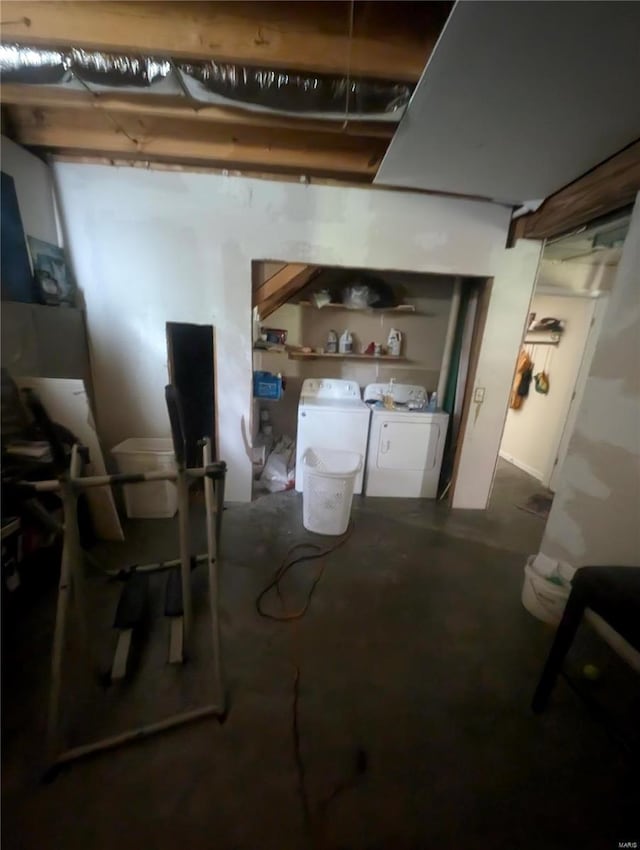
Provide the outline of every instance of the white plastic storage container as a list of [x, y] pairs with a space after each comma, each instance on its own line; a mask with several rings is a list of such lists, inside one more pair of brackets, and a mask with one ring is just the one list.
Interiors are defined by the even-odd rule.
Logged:
[[[558, 625], [562, 617], [571, 589], [572, 570], [567, 566], [553, 562], [542, 555], [529, 557], [524, 569], [525, 575], [522, 591], [522, 602], [524, 606], [533, 616], [551, 625]], [[554, 565], [551, 570], [549, 565]]]
[[346, 532], [349, 523], [355, 479], [362, 466], [362, 456], [354, 452], [314, 448], [308, 448], [303, 457], [303, 525], [307, 530], [320, 534], [337, 536]]
[[[172, 440], [168, 438], [129, 438], [116, 446], [111, 450], [117, 461], [119, 471], [123, 473], [142, 473], [160, 470], [171, 471], [175, 469], [175, 458]], [[123, 486], [126, 510], [128, 518], [166, 518], [173, 517], [177, 510], [177, 489], [174, 483], [167, 481], [155, 481]]]

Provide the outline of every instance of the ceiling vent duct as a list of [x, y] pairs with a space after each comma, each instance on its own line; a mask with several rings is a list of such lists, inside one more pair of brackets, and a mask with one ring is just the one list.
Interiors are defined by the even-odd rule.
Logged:
[[414, 88], [411, 84], [334, 75], [303, 73], [291, 70], [201, 61], [178, 61], [148, 56], [113, 54], [76, 48], [52, 49], [4, 43], [0, 48], [0, 71], [3, 82], [73, 89], [87, 89], [94, 93], [138, 93], [182, 96], [197, 106], [216, 105], [275, 114], [331, 120], [398, 122], [404, 113]]

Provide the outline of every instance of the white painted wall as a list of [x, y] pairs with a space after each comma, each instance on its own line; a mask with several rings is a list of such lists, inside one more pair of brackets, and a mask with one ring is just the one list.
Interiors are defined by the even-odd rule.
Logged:
[[640, 301], [638, 284], [640, 272], [640, 194], [635, 207], [617, 274], [592, 362], [582, 401], [540, 550], [549, 557], [564, 560], [577, 567], [588, 565], [640, 565]]
[[25, 234], [41, 239], [55, 245], [60, 245], [55, 211], [52, 175], [48, 166], [41, 160], [10, 140], [3, 136], [1, 140], [1, 170], [13, 177]]
[[456, 508], [483, 509], [487, 506], [493, 481], [497, 457], [505, 422], [513, 376], [535, 283], [541, 250], [541, 243], [531, 240], [519, 240], [513, 248], [503, 252], [495, 271], [488, 310], [476, 370], [473, 392], [474, 400], [480, 390], [483, 394], [483, 402], [472, 401], [470, 412], [463, 433], [463, 444], [453, 487], [452, 506]]
[[616, 274], [617, 266], [600, 263], [572, 260], [562, 261], [545, 259], [544, 255], [540, 264], [537, 287], [556, 287], [581, 292], [609, 291], [612, 287]]
[[[263, 181], [209, 174], [185, 173], [57, 162], [54, 168], [74, 272], [86, 300], [99, 429], [108, 447], [131, 436], [160, 436], [169, 433], [162, 386], [167, 382], [165, 321], [213, 323], [216, 328], [220, 453], [229, 465], [227, 496], [231, 500], [249, 500], [251, 493], [250, 430], [251, 388], [251, 260], [265, 257], [319, 264], [454, 274], [492, 276], [500, 266], [510, 215], [508, 208], [488, 203], [412, 193]], [[522, 308], [522, 299], [512, 299], [505, 289], [496, 289], [495, 300]]]
[[534, 374], [544, 370], [549, 376], [549, 391], [547, 395], [538, 394], [532, 381], [529, 394], [519, 409], [508, 409], [500, 450], [500, 455], [548, 485], [581, 363], [594, 309], [594, 301], [590, 298], [535, 295], [530, 308], [538, 319], [551, 316], [565, 320], [565, 330], [558, 346], [528, 345], [534, 364]]

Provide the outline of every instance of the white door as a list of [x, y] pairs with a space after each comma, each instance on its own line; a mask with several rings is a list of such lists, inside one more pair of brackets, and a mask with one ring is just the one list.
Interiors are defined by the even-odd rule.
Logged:
[[608, 302], [608, 296], [604, 295], [593, 302], [593, 315], [590, 330], [586, 342], [573, 393], [569, 403], [564, 424], [558, 444], [557, 452], [551, 469], [543, 482], [550, 489], [555, 492], [559, 483], [560, 475], [567, 452], [570, 439], [574, 430], [578, 410], [579, 410], [601, 328]]
[[460, 437], [462, 442], [457, 471], [453, 485], [452, 508], [485, 509], [489, 501], [518, 353], [523, 335], [536, 280], [542, 244], [536, 240], [518, 240], [514, 247], [504, 251], [497, 264], [497, 269], [491, 284], [490, 299], [476, 367], [473, 387], [467, 388], [471, 395], [469, 412]]
[[417, 423], [409, 423], [397, 419], [381, 422], [380, 435], [377, 456], [377, 466], [381, 469], [424, 471], [433, 469], [436, 461], [437, 449], [441, 430], [439, 424], [431, 422]]

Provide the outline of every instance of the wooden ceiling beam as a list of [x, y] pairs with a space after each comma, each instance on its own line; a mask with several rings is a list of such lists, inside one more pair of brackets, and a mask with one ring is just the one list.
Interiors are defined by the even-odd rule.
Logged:
[[254, 304], [257, 308], [261, 321], [263, 321], [280, 307], [302, 290], [319, 271], [317, 267], [303, 264], [289, 263], [271, 277], [254, 293], [253, 298]]
[[386, 125], [379, 122], [349, 122], [345, 127], [344, 122], [318, 120], [272, 115], [228, 107], [197, 105], [182, 97], [169, 95], [101, 93], [97, 95], [84, 90], [78, 90], [10, 83], [1, 85], [0, 102], [22, 106], [96, 109], [105, 112], [116, 112], [147, 116], [184, 119], [207, 123], [229, 124], [236, 126], [281, 128], [307, 132], [333, 133], [391, 140], [396, 125]]
[[74, 0], [35, 2], [14, 0], [3, 7], [3, 41], [52, 46], [76, 46], [106, 51], [141, 53], [184, 58], [204, 59], [332, 74], [360, 76], [415, 82], [420, 76], [449, 11], [450, 3], [356, 2], [351, 36], [351, 2], [143, 2], [90, 2]]
[[548, 198], [536, 212], [522, 216], [514, 221], [512, 229], [512, 238], [549, 238], [560, 235], [633, 203], [640, 188], [640, 142], [636, 142]]
[[254, 306], [257, 306], [278, 293], [282, 288], [288, 284], [299, 274], [307, 268], [307, 264], [300, 264], [290, 263], [284, 265], [254, 289], [253, 296]]
[[293, 131], [287, 129], [208, 124], [194, 120], [144, 116], [108, 111], [14, 106], [6, 107], [16, 141], [24, 145], [44, 148], [50, 151], [79, 152], [89, 154], [186, 163], [206, 163], [237, 168], [247, 167], [315, 175], [339, 175], [357, 179], [372, 179], [384, 152], [385, 140]]

